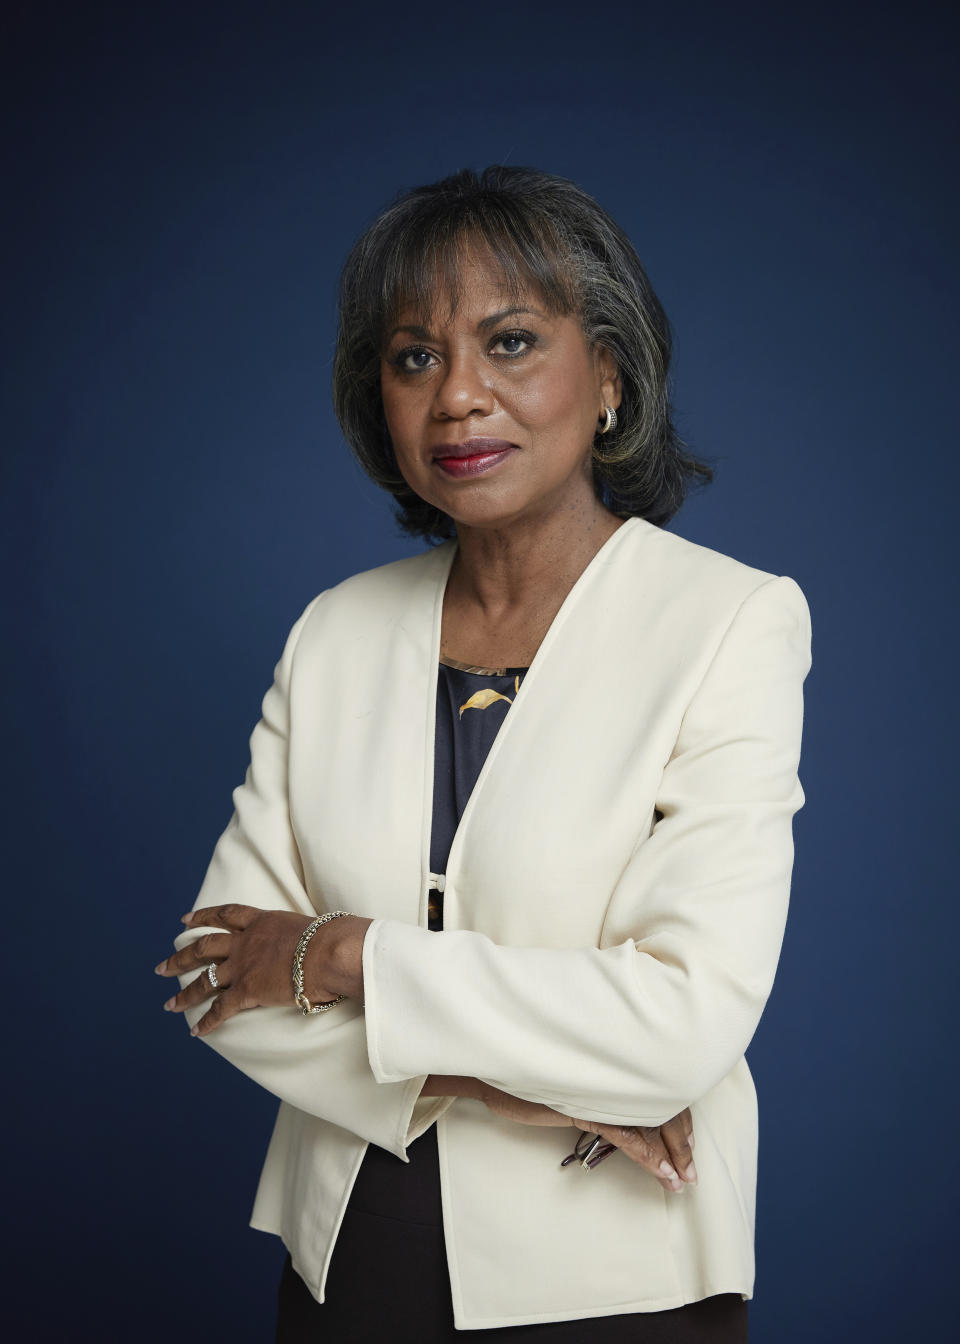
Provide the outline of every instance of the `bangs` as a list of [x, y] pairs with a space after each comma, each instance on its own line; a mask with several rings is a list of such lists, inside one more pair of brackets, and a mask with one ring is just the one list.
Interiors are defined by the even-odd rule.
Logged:
[[447, 316], [452, 319], [460, 305], [468, 261], [477, 261], [497, 275], [504, 297], [513, 305], [534, 297], [554, 317], [580, 312], [581, 298], [567, 240], [544, 219], [526, 216], [511, 217], [497, 206], [479, 213], [472, 211], [464, 218], [441, 217], [416, 221], [397, 238], [383, 261], [380, 286], [375, 305], [382, 337], [396, 322], [401, 311], [412, 310], [418, 323], [427, 327], [445, 302]]

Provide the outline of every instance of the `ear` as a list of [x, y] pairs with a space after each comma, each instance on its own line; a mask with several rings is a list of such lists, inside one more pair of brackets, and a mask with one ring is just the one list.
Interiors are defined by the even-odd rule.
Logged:
[[619, 407], [622, 397], [622, 385], [618, 366], [611, 352], [601, 345], [597, 345], [594, 350], [594, 365], [598, 382], [598, 389], [604, 405], [608, 405], [615, 409]]

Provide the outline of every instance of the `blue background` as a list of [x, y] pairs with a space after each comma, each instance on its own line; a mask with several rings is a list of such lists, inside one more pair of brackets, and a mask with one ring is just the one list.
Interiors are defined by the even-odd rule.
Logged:
[[342, 7], [296, 4], [51, 5], [15, 5], [6, 21], [6, 349], [7, 803], [5, 954], [7, 1067], [6, 1300], [23, 1339], [270, 1338], [280, 1243], [245, 1226], [276, 1103], [160, 1011], [166, 987], [152, 975], [195, 894], [247, 763], [247, 740], [288, 628], [312, 595], [347, 575], [422, 548], [397, 534], [387, 501], [352, 464], [331, 413], [329, 391], [336, 276], [351, 241], [395, 192], [467, 165], [529, 164], [578, 180], [630, 233], [677, 332], [675, 391], [681, 433], [719, 472], [672, 524], [678, 533], [800, 582], [811, 604], [814, 631], [792, 909], [777, 984], [749, 1055], [762, 1104], [754, 1344], [939, 1336], [947, 1321], [955, 1186], [953, 748], [956, 601], [948, 568], [956, 486], [953, 402], [955, 305], [955, 33], [937, 6], [670, 4]]

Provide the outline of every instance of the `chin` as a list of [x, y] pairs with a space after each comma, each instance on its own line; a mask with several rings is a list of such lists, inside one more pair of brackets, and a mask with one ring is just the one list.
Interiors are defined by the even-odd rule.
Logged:
[[512, 507], [504, 501], [461, 501], [452, 509], [441, 504], [436, 505], [450, 517], [456, 526], [496, 529], [507, 526], [522, 516], [525, 511], [523, 505], [516, 505]]

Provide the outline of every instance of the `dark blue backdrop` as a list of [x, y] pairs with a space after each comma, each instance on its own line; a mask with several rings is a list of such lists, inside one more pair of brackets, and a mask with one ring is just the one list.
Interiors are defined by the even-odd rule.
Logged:
[[19, 1340], [217, 1338], [268, 1341], [280, 1243], [245, 1227], [276, 1104], [160, 1011], [165, 988], [151, 973], [191, 903], [246, 766], [247, 740], [288, 628], [312, 594], [350, 573], [420, 549], [396, 534], [387, 502], [350, 462], [329, 408], [335, 278], [349, 243], [393, 192], [470, 164], [529, 163], [573, 178], [597, 196], [632, 236], [677, 331], [676, 397], [682, 434], [718, 465], [717, 481], [672, 524], [681, 534], [801, 582], [811, 604], [814, 633], [793, 903], [777, 985], [749, 1054], [761, 1100], [757, 1291], [751, 1315], [756, 1344], [937, 1335], [947, 1320], [949, 1213], [955, 1193], [952, 1001], [957, 931], [951, 850], [955, 644], [948, 541], [956, 479], [952, 396], [956, 201], [950, 162], [954, 36], [936, 7], [707, 4], [491, 7], [162, 4], [52, 6], [35, 0], [8, 17], [7, 319], [6, 570], [8, 585], [6, 992], [11, 1173], [4, 1188], [7, 1284]]

